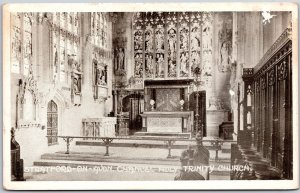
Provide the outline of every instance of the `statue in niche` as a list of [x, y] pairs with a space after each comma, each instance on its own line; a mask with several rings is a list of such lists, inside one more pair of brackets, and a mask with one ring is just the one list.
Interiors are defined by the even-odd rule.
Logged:
[[164, 35], [162, 29], [159, 29], [156, 33], [156, 49], [159, 50], [163, 50], [164, 48]]
[[168, 63], [169, 67], [169, 75], [172, 76], [176, 75], [176, 66], [175, 62], [171, 59], [170, 58]]
[[96, 78], [97, 82], [96, 80], [97, 85], [104, 85], [108, 84], [106, 82], [106, 76], [105, 69], [101, 66], [99, 67], [97, 67], [96, 74]]
[[71, 54], [73, 55], [69, 55], [69, 59], [68, 63], [71, 64], [72, 72], [78, 74], [80, 74], [82, 70], [81, 67], [80, 63], [79, 63], [73, 58], [77, 55]]
[[188, 72], [188, 53], [186, 52], [187, 53], [182, 53], [180, 57], [180, 66], [181, 72], [184, 72], [182, 73], [187, 74]]
[[210, 48], [212, 43], [211, 41], [212, 41], [210, 37], [211, 30], [209, 26], [208, 26], [204, 28], [203, 33], [203, 48], [206, 49]]
[[70, 66], [72, 74], [72, 92], [75, 94], [80, 94], [81, 92], [81, 77], [82, 73], [81, 64], [76, 61], [75, 59], [76, 55], [72, 54], [73, 55], [68, 55], [68, 65]]
[[164, 59], [163, 54], [156, 54], [157, 56], [156, 55], [157, 61], [157, 71], [156, 69], [157, 72], [158, 77], [159, 76], [163, 74]]
[[200, 40], [201, 38], [199, 34], [200, 34], [199, 31], [200, 30], [196, 27], [197, 28], [193, 28], [191, 34], [191, 48], [192, 50], [196, 50], [200, 48], [200, 42], [201, 44]]
[[146, 67], [145, 65], [146, 69], [146, 72], [151, 74], [152, 73], [153, 65], [153, 56], [151, 55], [146, 55], [146, 59], [145, 57], [146, 63]]
[[117, 55], [116, 53], [115, 62], [116, 70], [125, 70], [125, 61], [124, 63], [125, 56], [124, 49], [122, 48], [117, 48], [116, 51]]
[[135, 74], [137, 77], [142, 77], [142, 63], [140, 61], [136, 61], [136, 65]]
[[142, 43], [141, 45], [142, 39], [142, 32], [139, 30], [135, 32], [134, 37], [134, 50], [142, 50]]
[[142, 61], [141, 63], [142, 59], [142, 54], [136, 54], [135, 57], [135, 76], [140, 77], [142, 76]]
[[172, 59], [175, 58], [176, 44], [176, 31], [174, 29], [170, 29], [168, 33], [169, 34], [168, 43], [169, 46], [170, 56]]
[[180, 45], [180, 49], [185, 50], [187, 50], [188, 46], [188, 30], [184, 28], [184, 29], [181, 30], [180, 39], [181, 43]]
[[221, 44], [220, 53], [220, 62], [219, 69], [221, 72], [225, 72], [229, 68], [230, 64], [231, 45], [230, 41], [225, 41]]
[[200, 64], [200, 53], [196, 51], [193, 51], [191, 55], [192, 61], [192, 72], [194, 68]]
[[231, 40], [232, 42], [232, 25], [229, 20], [228, 22], [223, 21], [222, 25], [222, 29], [219, 31], [218, 35], [220, 44], [219, 51], [219, 58], [218, 70], [222, 72], [227, 72], [230, 67], [230, 61], [232, 45]]
[[152, 50], [152, 46], [153, 48], [152, 43], [152, 36], [150, 31], [146, 31], [145, 34], [145, 49], [147, 52], [151, 52]]

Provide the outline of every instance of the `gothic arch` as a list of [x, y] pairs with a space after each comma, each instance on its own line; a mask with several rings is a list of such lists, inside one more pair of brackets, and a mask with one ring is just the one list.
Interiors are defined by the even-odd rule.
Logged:
[[62, 93], [61, 89], [55, 88], [51, 88], [53, 89], [50, 89], [48, 93], [45, 98], [46, 98], [45, 103], [45, 104], [49, 104], [47, 103], [52, 100], [58, 105], [61, 110], [63, 110], [70, 107], [71, 103], [71, 101], [70, 99], [66, 99], [68, 98]]

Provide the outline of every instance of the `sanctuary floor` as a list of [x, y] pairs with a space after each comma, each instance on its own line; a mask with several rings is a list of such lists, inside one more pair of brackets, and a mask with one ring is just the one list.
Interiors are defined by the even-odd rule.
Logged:
[[[40, 160], [35, 161], [33, 167], [25, 167], [25, 177], [27, 181], [45, 181], [68, 180], [81, 181], [85, 180], [98, 181], [125, 180], [129, 181], [150, 180], [173, 180], [180, 168], [180, 163], [179, 158], [183, 149], [176, 149], [172, 150], [172, 158], [166, 158], [167, 153], [167, 149], [151, 148], [117, 147], [110, 147], [110, 156], [104, 156], [105, 151], [105, 147], [99, 146], [73, 146], [69, 155], [64, 154], [64, 150], [55, 153], [43, 154]], [[215, 161], [215, 151], [210, 150], [210, 165], [214, 165], [216, 168], [221, 165], [229, 166], [230, 154], [231, 153], [219, 151], [219, 161]], [[210, 180], [230, 180], [229, 171], [213, 171], [210, 176]], [[131, 169], [135, 167], [136, 171]], [[150, 168], [149, 172], [146, 168]]]

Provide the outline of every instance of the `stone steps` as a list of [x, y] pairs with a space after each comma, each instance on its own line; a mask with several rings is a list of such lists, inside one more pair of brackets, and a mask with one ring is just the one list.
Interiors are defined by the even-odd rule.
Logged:
[[[145, 163], [150, 164], [171, 165], [180, 165], [179, 158], [180, 160], [179, 156], [174, 156], [170, 158], [147, 157], [141, 157], [137, 159], [136, 157], [130, 157], [114, 156], [112, 157], [108, 156], [104, 156], [104, 154], [94, 154], [82, 152], [70, 152], [70, 154], [66, 154], [63, 152], [59, 152], [55, 153], [47, 153], [42, 155], [40, 159], [55, 160], [65, 160], [88, 161], [104, 162], [123, 163], [135, 163], [139, 164], [139, 163], [143, 164]], [[217, 162], [212, 157], [209, 162], [214, 165], [221, 163], [225, 165], [229, 165], [230, 164], [230, 160], [226, 159], [222, 159]]]
[[[103, 176], [100, 178], [104, 180], [118, 179], [122, 180], [126, 179], [130, 180], [138, 178], [133, 174], [120, 173], [117, 167], [135, 167], [140, 168], [151, 167], [152, 173], [136, 173], [142, 179], [174, 179], [176, 172], [179, 172], [180, 166], [180, 156], [183, 149], [186, 149], [189, 142], [183, 141], [178, 141], [177, 148], [172, 148], [172, 157], [167, 159], [168, 150], [163, 141], [137, 140], [125, 140], [119, 139], [111, 144], [109, 150], [109, 156], [105, 156], [106, 149], [102, 141], [96, 140], [75, 141], [73, 145], [70, 146], [70, 154], [65, 154], [64, 150], [54, 153], [46, 153], [41, 156], [41, 159], [34, 162], [34, 166], [40, 168], [62, 166], [75, 169], [73, 171], [81, 167], [92, 168], [83, 174], [93, 179], [96, 178], [93, 174], [95, 167], [101, 170], [101, 167], [111, 169], [107, 177]], [[219, 150], [219, 160], [215, 161], [216, 150], [209, 150], [210, 154], [210, 166], [217, 168], [220, 166], [226, 167], [230, 167], [230, 154], [222, 151], [226, 150], [230, 152], [230, 143], [224, 143], [222, 150]], [[210, 180], [230, 180], [230, 171], [214, 169], [210, 175]], [[81, 179], [80, 174], [74, 174], [77, 179]], [[105, 175], [100, 170], [97, 175]], [[53, 175], [49, 173], [49, 179], [53, 179]], [[151, 149], [151, 147], [157, 147], [157, 149]], [[40, 176], [41, 179], [45, 177]]]
[[136, 159], [138, 158], [122, 157], [114, 157], [104, 156], [104, 154], [90, 154], [84, 153], [86, 154], [79, 153], [75, 153], [71, 152], [70, 154], [65, 154], [62, 152], [57, 152], [59, 153], [55, 153], [43, 154], [41, 157], [42, 160], [71, 160], [75, 161], [96, 162], [101, 162], [118, 163], [122, 163], [143, 164], [145, 163], [150, 164], [171, 165], [180, 165], [179, 159], [178, 157], [168, 158], [142, 158]]
[[[180, 163], [178, 158], [164, 159], [154, 158], [156, 159], [144, 158], [134, 159], [117, 157], [111, 158], [93, 155], [89, 155], [71, 154], [55, 153], [53, 154], [46, 154], [42, 155], [41, 160], [35, 161], [33, 166], [44, 167], [51, 167], [62, 166], [74, 168], [82, 168], [84, 167], [94, 169], [102, 169], [104, 170], [108, 168], [112, 170], [116, 170], [120, 167], [124, 167], [151, 168], [153, 172], [174, 173], [174, 170], [180, 169]], [[222, 171], [215, 170], [210, 174], [215, 178], [218, 176], [229, 177], [229, 171]], [[210, 165], [216, 168], [221, 164], [225, 166], [229, 166], [229, 163], [221, 162], [218, 163], [214, 162], [210, 162]]]

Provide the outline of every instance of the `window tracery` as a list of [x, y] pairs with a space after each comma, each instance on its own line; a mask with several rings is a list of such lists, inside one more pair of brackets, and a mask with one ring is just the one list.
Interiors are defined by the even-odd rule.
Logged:
[[[95, 101], [102, 102], [107, 100], [108, 94], [108, 73], [107, 73], [109, 66], [108, 66], [111, 53], [109, 49], [108, 31], [109, 26], [107, 14], [100, 12], [93, 12], [90, 14], [91, 22], [90, 24], [91, 28], [91, 32], [89, 37], [89, 41], [93, 47], [93, 63], [92, 61], [93, 69], [93, 89], [94, 97]], [[114, 51], [114, 61], [115, 71], [125, 71], [125, 52], [124, 47], [117, 47]]]
[[99, 12], [92, 12], [91, 15], [91, 43], [100, 48], [107, 49], [108, 47], [108, 39], [107, 41], [108, 35], [108, 22], [105, 13]]
[[80, 33], [79, 28], [79, 13], [69, 12], [58, 12], [52, 14], [52, 19], [51, 23], [52, 27], [52, 65], [53, 79], [60, 82], [69, 83], [71, 78], [71, 70], [72, 72], [71, 66], [68, 65], [68, 60], [73, 59], [79, 62], [80, 57], [79, 50], [80, 52], [79, 43], [79, 37]]
[[12, 14], [13, 21], [12, 26], [12, 40], [11, 44], [12, 50], [12, 59], [11, 57], [12, 66], [11, 71], [15, 73], [19, 73], [21, 72], [24, 76], [28, 76], [29, 72], [29, 69], [32, 63], [32, 32], [33, 18], [33, 14], [31, 13], [14, 13], [16, 14]]

